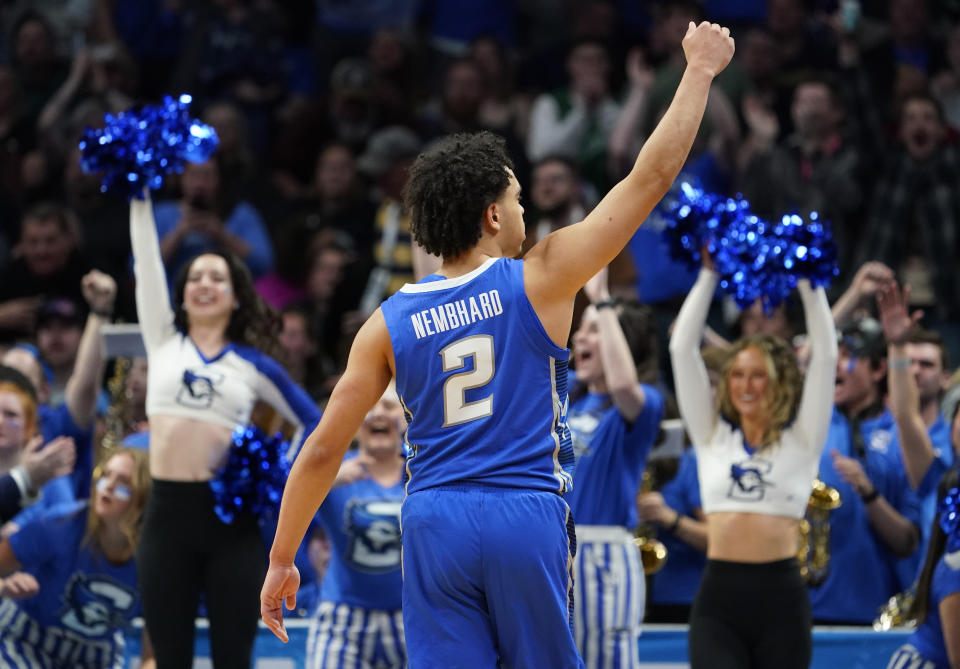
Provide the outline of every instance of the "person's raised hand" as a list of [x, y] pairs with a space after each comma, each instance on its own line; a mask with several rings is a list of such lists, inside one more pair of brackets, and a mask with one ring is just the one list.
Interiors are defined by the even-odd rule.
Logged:
[[923, 310], [914, 311], [911, 315], [908, 309], [910, 293], [910, 288], [907, 284], [902, 291], [894, 280], [884, 284], [876, 293], [876, 298], [880, 319], [886, 340], [892, 344], [904, 343], [923, 315]]
[[717, 76], [729, 63], [733, 56], [735, 48], [734, 40], [730, 35], [729, 29], [718, 24], [705, 21], [696, 26], [691, 20], [682, 44], [688, 68], [697, 68], [712, 77]]
[[111, 276], [98, 270], [93, 269], [82, 278], [81, 285], [83, 297], [87, 302], [91, 311], [95, 314], [108, 317], [113, 311], [117, 290], [116, 282]]
[[895, 275], [892, 269], [883, 263], [878, 261], [870, 261], [863, 263], [858, 269], [851, 283], [859, 298], [869, 297], [876, 294], [881, 288], [895, 281]]
[[610, 294], [608, 284], [608, 266], [605, 266], [588, 280], [584, 287], [584, 292], [592, 304], [610, 299]]

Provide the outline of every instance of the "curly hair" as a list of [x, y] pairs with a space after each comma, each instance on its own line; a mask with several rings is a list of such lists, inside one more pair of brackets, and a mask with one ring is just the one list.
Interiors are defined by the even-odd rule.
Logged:
[[215, 250], [205, 252], [193, 258], [181, 268], [176, 280], [174, 293], [176, 309], [175, 326], [184, 333], [189, 329], [188, 315], [183, 308], [184, 291], [190, 269], [196, 259], [202, 255], [213, 255], [223, 258], [228, 267], [234, 294], [239, 305], [232, 313], [226, 331], [226, 338], [230, 341], [253, 347], [273, 357], [277, 357], [279, 350], [277, 336], [281, 328], [281, 322], [277, 313], [260, 296], [255, 290], [252, 276], [248, 268], [236, 255], [222, 251]]
[[768, 377], [769, 410], [770, 412], [768, 424], [758, 447], [763, 448], [771, 445], [778, 441], [783, 429], [795, 419], [802, 391], [802, 377], [794, 351], [787, 342], [776, 336], [762, 334], [739, 339], [729, 348], [717, 389], [717, 409], [719, 416], [735, 426], [740, 426], [740, 417], [731, 400], [729, 388], [729, 377], [731, 369], [738, 354], [749, 347], [754, 347], [760, 350], [765, 360]]
[[501, 196], [509, 185], [509, 177], [505, 168], [513, 169], [513, 163], [506, 151], [505, 141], [493, 133], [482, 131], [474, 134], [460, 133], [444, 138], [429, 150], [419, 155], [410, 169], [408, 180], [403, 190], [404, 205], [411, 216], [411, 231], [414, 238], [428, 253], [446, 258], [459, 256], [477, 244], [481, 236], [483, 211]]

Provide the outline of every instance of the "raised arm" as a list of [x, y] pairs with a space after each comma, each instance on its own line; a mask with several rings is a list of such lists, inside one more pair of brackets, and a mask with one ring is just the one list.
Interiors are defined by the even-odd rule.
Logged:
[[148, 352], [175, 332], [174, 315], [170, 305], [165, 268], [162, 261], [153, 213], [151, 200], [147, 198], [142, 200], [135, 198], [130, 201], [130, 224], [131, 244], [134, 258], [135, 292], [137, 312], [142, 335]]
[[[646, 396], [637, 376], [636, 365], [620, 323], [617, 308], [602, 307], [597, 310], [597, 325], [600, 338], [599, 351], [603, 366], [605, 384], [612, 401], [623, 419], [631, 424], [642, 411], [646, 401]], [[611, 299], [607, 281], [608, 271], [606, 266], [586, 283], [585, 292], [593, 305], [608, 303]]]
[[382, 313], [379, 308], [358, 332], [351, 349], [345, 372], [335, 387], [319, 425], [307, 439], [293, 466], [285, 488], [275, 536], [270, 555], [270, 566], [261, 596], [261, 614], [265, 623], [283, 642], [288, 640], [283, 626], [282, 607], [286, 601], [288, 608], [293, 608], [300, 579], [293, 562], [295, 554], [317, 510], [329, 491], [338, 472], [345, 452], [367, 413], [377, 402], [390, 382], [392, 353], [389, 336]]
[[716, 288], [717, 276], [713, 270], [705, 267], [685, 300], [675, 323], [669, 346], [669, 350], [673, 369], [676, 395], [680, 412], [691, 440], [695, 447], [702, 447], [707, 444], [715, 426], [714, 409], [712, 405], [710, 381], [700, 350], [701, 342], [707, 314]]
[[807, 279], [802, 279], [798, 283], [811, 350], [797, 418], [809, 440], [808, 446], [819, 451], [824, 447], [832, 413], [838, 351], [835, 325], [823, 287], [814, 290]]
[[916, 311], [912, 316], [908, 311], [909, 297], [909, 286], [901, 293], [896, 281], [890, 280], [877, 293], [877, 303], [885, 337], [888, 343], [888, 381], [891, 410], [896, 420], [901, 449], [901, 454], [909, 483], [914, 490], [919, 487], [935, 459], [935, 451], [919, 408], [919, 392], [906, 349], [906, 339], [922, 314]]
[[66, 384], [65, 403], [76, 426], [85, 430], [93, 423], [105, 362], [101, 342], [101, 329], [103, 325], [109, 323], [112, 316], [117, 289], [115, 281], [108, 275], [97, 270], [93, 270], [82, 278], [81, 289], [90, 309], [79, 345], [74, 368]]
[[726, 28], [704, 22], [695, 27], [692, 22], [682, 43], [688, 63], [670, 107], [640, 152], [631, 172], [609, 192], [583, 222], [560, 229], [541, 240], [525, 257], [528, 267], [525, 278], [528, 294], [537, 310], [559, 299], [571, 299], [586, 282], [617, 255], [670, 187], [684, 163], [700, 125], [712, 80], [725, 67], [733, 55], [734, 45]]

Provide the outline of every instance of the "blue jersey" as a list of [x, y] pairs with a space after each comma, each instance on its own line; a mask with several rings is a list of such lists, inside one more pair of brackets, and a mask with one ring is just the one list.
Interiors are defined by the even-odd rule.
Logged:
[[[840, 492], [842, 504], [830, 513], [830, 555], [829, 573], [824, 583], [809, 589], [814, 619], [870, 624], [876, 616], [879, 607], [900, 589], [894, 556], [873, 531], [864, 505], [856, 491], [842, 479], [833, 466], [831, 452], [834, 448], [842, 455], [859, 458], [853, 447], [848, 419], [839, 412], [834, 410], [819, 470], [820, 479]], [[861, 422], [865, 451], [860, 460], [867, 475], [886, 501], [909, 520], [918, 524], [921, 512], [919, 498], [911, 491], [895, 445], [896, 424], [889, 410], [885, 410], [879, 416]]]
[[551, 342], [525, 293], [522, 260], [491, 259], [466, 275], [450, 279], [432, 275], [415, 284], [407, 284], [381, 305], [395, 358], [397, 391], [407, 414], [407, 493], [456, 483], [472, 483], [564, 493], [572, 489], [571, 470], [574, 458], [566, 416], [568, 350]]
[[73, 472], [53, 479], [43, 486], [41, 499], [21, 511], [12, 521], [22, 527], [48, 513], [52, 508], [72, 503], [79, 499], [89, 499], [92, 473], [92, 448], [93, 426], [83, 430], [77, 426], [65, 403], [55, 407], [44, 405], [38, 406], [38, 421], [45, 444], [60, 436], [73, 438], [76, 451], [76, 459]]
[[4, 600], [0, 607], [0, 653], [6, 653], [9, 666], [22, 666], [10, 657], [29, 658], [37, 656], [43, 660], [26, 666], [112, 667], [123, 658], [123, 631], [140, 612], [136, 566], [133, 558], [122, 565], [111, 564], [94, 546], [82, 542], [86, 527], [87, 509], [85, 503], [52, 509], [46, 516], [22, 528], [9, 538], [10, 546], [17, 559], [38, 581], [41, 590], [33, 597], [18, 601]]
[[914, 646], [925, 659], [934, 662], [937, 669], [947, 669], [951, 666], [947, 654], [941, 618], [939, 612], [939, 605], [943, 599], [960, 592], [960, 568], [951, 567], [947, 562], [947, 555], [943, 555], [939, 560], [934, 570], [930, 585], [929, 606], [924, 623], [909, 637], [908, 642]]
[[[663, 542], [668, 552], [668, 558], [662, 570], [653, 575], [651, 589], [651, 601], [656, 604], [676, 604], [689, 605], [695, 597], [706, 562], [705, 554], [675, 537], [671, 533], [660, 531], [657, 538]], [[676, 475], [670, 481], [663, 485], [660, 491], [666, 504], [680, 514], [695, 518], [695, 512], [701, 508], [700, 493], [696, 456], [694, 448], [687, 448], [680, 459]]]
[[401, 606], [401, 571], [400, 510], [403, 497], [403, 486], [401, 482], [391, 487], [384, 487], [370, 479], [361, 479], [352, 483], [331, 489], [317, 513], [331, 543], [331, 558], [321, 586], [320, 599], [369, 609], [384, 610], [399, 610]]
[[574, 402], [570, 408], [568, 418], [576, 456], [576, 467], [574, 473], [574, 490], [567, 498], [575, 522], [579, 525], [619, 525], [633, 530], [637, 523], [635, 498], [647, 456], [658, 434], [663, 411], [663, 400], [660, 392], [651, 386], [642, 385], [645, 398], [644, 407], [632, 423], [627, 423], [612, 403], [609, 395], [588, 393]]
[[[46, 443], [59, 436], [73, 437], [76, 449], [76, 461], [72, 474], [64, 478], [71, 483], [76, 499], [87, 499], [90, 494], [91, 479], [93, 466], [92, 459], [93, 423], [86, 429], [78, 427], [65, 402], [57, 407], [52, 407], [41, 405], [38, 409], [38, 416], [40, 428]], [[65, 502], [70, 500], [58, 500]]]

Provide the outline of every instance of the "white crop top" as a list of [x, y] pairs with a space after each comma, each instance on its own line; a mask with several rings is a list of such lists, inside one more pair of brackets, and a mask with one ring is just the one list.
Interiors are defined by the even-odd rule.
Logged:
[[262, 399], [296, 427], [297, 432], [292, 442], [295, 446], [304, 430], [312, 430], [319, 418], [320, 412], [311, 398], [292, 381], [281, 365], [267, 355], [251, 347], [230, 343], [214, 358], [206, 359], [188, 336], [175, 327], [151, 204], [134, 199], [131, 203], [131, 236], [136, 284], [136, 302], [139, 322], [148, 358], [148, 370], [146, 408], [148, 416], [169, 415], [195, 419], [232, 428], [248, 424], [255, 402]]
[[696, 452], [703, 511], [707, 513], [722, 511], [746, 512], [800, 518], [804, 516], [826, 438], [832, 412], [837, 356], [836, 331], [823, 288], [812, 289], [808, 281], [802, 279], [798, 284], [812, 349], [796, 419], [782, 431], [779, 441], [755, 453], [745, 446], [742, 431], [718, 417], [711, 399], [709, 377], [699, 350], [707, 313], [717, 284], [716, 272], [703, 269], [681, 308], [670, 343], [670, 351], [680, 412]]

